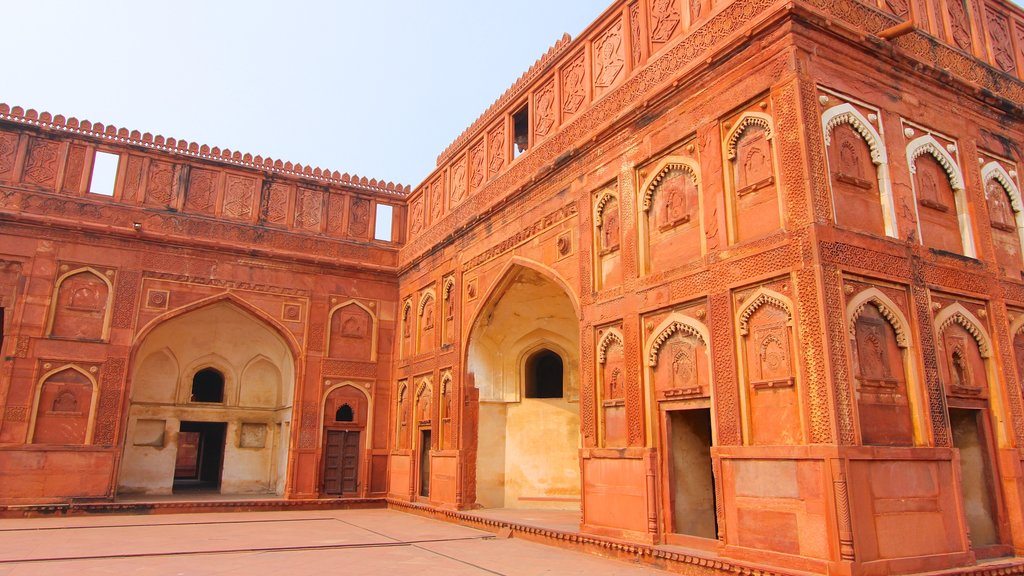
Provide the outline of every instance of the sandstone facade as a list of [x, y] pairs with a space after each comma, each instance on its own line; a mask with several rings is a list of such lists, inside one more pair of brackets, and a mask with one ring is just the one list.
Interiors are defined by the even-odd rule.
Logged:
[[[1024, 250], [1024, 214], [1018, 174], [1024, 125], [1024, 12], [1004, 1], [890, 1], [634, 0], [616, 2], [575, 40], [563, 38], [438, 158], [437, 169], [413, 189], [18, 109], [0, 108], [0, 304], [4, 312], [0, 497], [12, 503], [107, 497], [129, 492], [162, 493], [209, 481], [230, 493], [274, 491], [287, 497], [358, 496], [444, 508], [548, 508], [582, 510], [581, 532], [639, 542], [680, 545], [725, 562], [815, 573], [886, 574], [968, 566], [989, 557], [1024, 555]], [[109, 198], [89, 191], [100, 153], [117, 154], [117, 177]], [[392, 230], [374, 230], [378, 211], [394, 210]]]

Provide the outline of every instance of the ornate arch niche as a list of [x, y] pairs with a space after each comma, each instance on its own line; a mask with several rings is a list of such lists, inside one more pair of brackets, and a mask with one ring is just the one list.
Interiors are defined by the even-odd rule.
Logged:
[[332, 358], [361, 361], [375, 361], [377, 357], [378, 323], [378, 318], [368, 306], [354, 299], [350, 299], [333, 307], [329, 313], [328, 356]]
[[961, 304], [957, 302], [944, 307], [935, 317], [936, 330], [940, 340], [940, 373], [948, 396], [963, 398], [986, 398], [990, 396], [988, 371], [988, 365], [992, 352], [991, 340], [979, 319]]
[[433, 349], [435, 342], [434, 336], [436, 332], [435, 328], [437, 323], [436, 298], [435, 291], [431, 288], [424, 291], [421, 295], [417, 310], [417, 326], [418, 324], [416, 350], [418, 354]]
[[854, 382], [854, 390], [862, 442], [867, 445], [914, 446], [914, 407], [918, 400], [914, 395], [916, 381], [912, 364], [911, 340], [908, 335], [909, 325], [900, 308], [878, 288], [869, 288], [854, 296], [847, 304], [847, 314]]
[[395, 440], [395, 448], [399, 450], [405, 450], [409, 448], [409, 440], [411, 432], [410, 427], [412, 412], [411, 401], [408, 390], [408, 381], [402, 380], [398, 385], [396, 397]]
[[48, 371], [39, 379], [35, 393], [27, 443], [34, 444], [85, 445], [92, 444], [99, 393], [98, 384], [94, 376], [87, 371], [73, 364], [66, 364]]
[[758, 445], [801, 444], [803, 439], [800, 399], [796, 384], [796, 358], [793, 337], [793, 306], [788, 298], [772, 290], [763, 287], [754, 291], [739, 307], [737, 319], [741, 351], [745, 419], [744, 423], [748, 443]]
[[594, 223], [595, 259], [596, 272], [595, 277], [596, 288], [600, 289], [608, 286], [621, 284], [621, 254], [620, 250], [621, 236], [621, 219], [620, 202], [613, 185], [598, 192], [595, 197], [593, 219]]
[[1018, 380], [1018, 385], [1024, 387], [1024, 311], [1018, 310], [1011, 310], [1011, 324], [1010, 329], [1015, 360], [1015, 367]]
[[456, 294], [455, 285], [455, 280], [453, 276], [448, 276], [443, 280], [442, 287], [442, 344], [451, 344], [454, 342], [455, 310], [456, 306], [455, 301]]
[[433, 387], [431, 378], [426, 377], [421, 379], [417, 387], [415, 399], [414, 415], [414, 420], [417, 427], [427, 428], [431, 426], [433, 419]]
[[599, 337], [597, 348], [598, 373], [598, 407], [601, 425], [600, 436], [601, 446], [614, 447], [624, 447], [628, 445], [628, 425], [625, 407], [624, 339], [622, 334], [618, 328], [607, 328]]
[[746, 112], [739, 117], [728, 131], [725, 140], [732, 194], [731, 201], [727, 203], [731, 211], [730, 241], [737, 243], [765, 236], [782, 227], [781, 207], [775, 177], [773, 142], [774, 131], [772, 119], [768, 114], [757, 112]]
[[62, 274], [56, 281], [48, 320], [47, 335], [51, 337], [86, 340], [106, 340], [109, 336], [110, 321], [112, 312], [113, 286], [109, 278], [90, 267], [82, 267]]
[[907, 147], [907, 162], [913, 178], [914, 193], [917, 201], [918, 229], [922, 244], [928, 247], [966, 255], [973, 258], [976, 254], [962, 173], [952, 155], [931, 134], [925, 134], [910, 142]]
[[844, 103], [827, 109], [822, 116], [823, 134], [826, 147], [833, 195], [834, 218], [838, 224], [878, 235], [898, 237], [893, 197], [888, 175], [888, 161], [884, 142], [870, 120], [862, 115], [852, 104]]
[[985, 192], [995, 248], [997, 262], [1002, 266], [1008, 275], [1015, 278], [1021, 277], [1024, 242], [1024, 208], [1019, 189], [1010, 174], [997, 161], [991, 161], [980, 169]]
[[653, 336], [649, 343], [646, 358], [647, 364], [652, 370], [653, 392], [656, 400], [660, 401], [691, 397], [705, 397], [710, 395], [710, 370], [708, 362], [708, 344], [709, 340], [707, 327], [701, 322], [678, 313], [673, 313], [667, 318], [652, 332]]
[[453, 375], [451, 370], [445, 370], [441, 372], [440, 383], [440, 400], [438, 404], [438, 445], [439, 449], [450, 449], [454, 444], [454, 438], [451, 437], [453, 432], [452, 421], [452, 417]]
[[702, 237], [700, 227], [700, 212], [702, 201], [700, 194], [700, 173], [698, 164], [694, 159], [678, 156], [670, 156], [657, 163], [641, 187], [640, 215], [642, 260], [645, 273], [670, 269], [700, 257], [702, 253]]
[[401, 322], [401, 331], [399, 341], [399, 354], [400, 358], [407, 358], [412, 355], [413, 327], [412, 303], [411, 299], [406, 299], [402, 305]]

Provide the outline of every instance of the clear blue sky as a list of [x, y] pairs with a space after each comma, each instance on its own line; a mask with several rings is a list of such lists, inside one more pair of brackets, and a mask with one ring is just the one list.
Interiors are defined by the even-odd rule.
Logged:
[[434, 167], [436, 156], [566, 31], [575, 37], [611, 4], [611, 0], [521, 0], [506, 2], [463, 0], [367, 2], [256, 1], [104, 1], [0, 0], [4, 23], [0, 46], [5, 61], [0, 77], [0, 102], [290, 161], [412, 185], [418, 184]]

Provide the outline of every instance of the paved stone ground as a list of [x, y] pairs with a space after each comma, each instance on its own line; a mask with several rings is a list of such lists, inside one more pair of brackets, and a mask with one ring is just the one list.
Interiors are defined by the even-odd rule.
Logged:
[[337, 511], [306, 511], [173, 514], [169, 515], [12, 519], [0, 520], [0, 576], [197, 575], [293, 576], [326, 574], [412, 576], [419, 574], [465, 576], [490, 575], [629, 576], [669, 574], [664, 571], [516, 539], [495, 539], [491, 533], [389, 510], [341, 510]]

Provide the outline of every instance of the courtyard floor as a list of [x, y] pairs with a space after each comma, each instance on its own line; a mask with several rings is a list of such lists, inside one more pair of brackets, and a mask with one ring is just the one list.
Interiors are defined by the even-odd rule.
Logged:
[[342, 573], [349, 575], [550, 575], [579, 576], [669, 574], [660, 570], [513, 538], [496, 538], [493, 533], [385, 509], [204, 513], [119, 516], [114, 515], [16, 519], [0, 519], [0, 576], [93, 575], [279, 575], [290, 576]]

